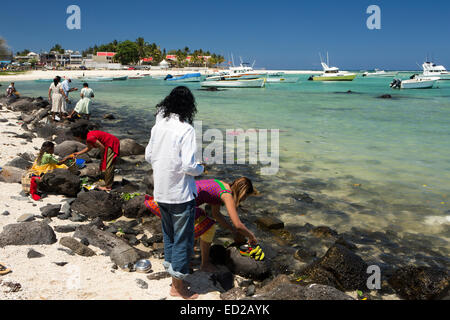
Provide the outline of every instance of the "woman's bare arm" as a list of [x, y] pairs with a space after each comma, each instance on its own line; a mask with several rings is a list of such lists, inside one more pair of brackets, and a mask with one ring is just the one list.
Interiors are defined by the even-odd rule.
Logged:
[[253, 244], [257, 244], [257, 240], [255, 236], [241, 221], [238, 214], [234, 200], [232, 195], [228, 193], [224, 193], [221, 198], [225, 204], [226, 207], [231, 220], [234, 226], [239, 233], [249, 238], [249, 242]]

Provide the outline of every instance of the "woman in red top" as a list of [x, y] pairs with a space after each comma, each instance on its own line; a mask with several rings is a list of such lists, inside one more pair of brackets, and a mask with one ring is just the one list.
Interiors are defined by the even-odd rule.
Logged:
[[100, 190], [111, 191], [114, 180], [114, 166], [117, 158], [120, 154], [120, 142], [118, 138], [106, 132], [100, 131], [89, 131], [87, 126], [79, 126], [71, 129], [73, 136], [78, 140], [87, 144], [87, 148], [73, 154], [76, 156], [89, 152], [92, 148], [99, 148], [103, 153], [102, 161], [100, 165], [100, 171], [104, 172], [105, 180], [105, 187], [100, 187]]

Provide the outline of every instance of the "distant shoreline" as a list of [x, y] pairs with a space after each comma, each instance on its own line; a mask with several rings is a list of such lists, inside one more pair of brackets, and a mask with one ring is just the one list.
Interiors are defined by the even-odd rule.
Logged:
[[[0, 76], [0, 82], [17, 81], [29, 81], [43, 79], [51, 79], [58, 75], [62, 77], [69, 77], [74, 79], [85, 76], [88, 77], [96, 77], [129, 76], [133, 76], [145, 74], [148, 74], [152, 76], [158, 76], [170, 74], [183, 74], [195, 72], [199, 72], [203, 75], [209, 75], [219, 70], [214, 68], [204, 69], [197, 69], [193, 68], [187, 69], [181, 69], [173, 68], [175, 69], [161, 70], [61, 70], [51, 70], [45, 71], [39, 70], [35, 70], [24, 73], [13, 75]], [[317, 74], [322, 72], [320, 71], [304, 70], [256, 70], [254, 71], [275, 72], [283, 72], [286, 74]]]

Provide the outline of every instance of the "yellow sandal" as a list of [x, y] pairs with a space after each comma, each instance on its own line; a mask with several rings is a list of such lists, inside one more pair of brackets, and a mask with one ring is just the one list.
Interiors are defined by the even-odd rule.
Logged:
[[0, 275], [5, 275], [11, 272], [11, 269], [7, 268], [1, 263], [0, 264]]

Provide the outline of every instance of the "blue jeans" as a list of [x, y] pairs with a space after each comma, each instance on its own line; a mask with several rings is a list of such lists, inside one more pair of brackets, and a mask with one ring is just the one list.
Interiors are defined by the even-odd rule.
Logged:
[[178, 204], [170, 204], [158, 203], [161, 213], [161, 217], [164, 245], [164, 254], [165, 260], [163, 264], [166, 270], [174, 277], [178, 279], [184, 279], [189, 273], [190, 266], [189, 266], [194, 244], [194, 233], [195, 211], [196, 202], [193, 200], [186, 203]]

